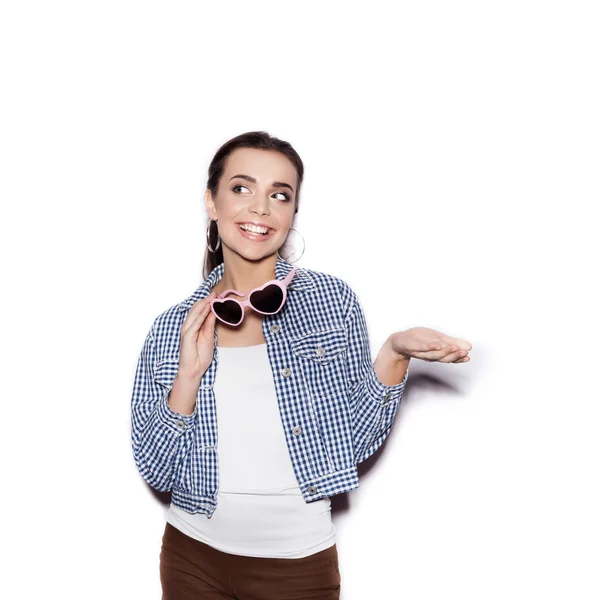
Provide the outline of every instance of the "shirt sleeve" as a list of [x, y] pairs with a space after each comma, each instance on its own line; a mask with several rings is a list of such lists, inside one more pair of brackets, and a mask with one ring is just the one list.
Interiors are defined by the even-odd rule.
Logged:
[[394, 385], [384, 385], [377, 376], [371, 356], [367, 325], [362, 307], [355, 293], [351, 292], [352, 302], [350, 310], [345, 320], [348, 338], [347, 368], [354, 446], [355, 463], [358, 464], [368, 458], [377, 451], [391, 430], [403, 393], [408, 375], [408, 369], [402, 381]]
[[136, 467], [143, 477], [151, 486], [159, 491], [170, 491], [173, 486], [178, 465], [182, 462], [190, 448], [196, 420], [196, 409], [192, 415], [183, 415], [172, 410], [168, 404], [168, 396], [172, 387], [159, 383], [155, 379], [156, 354], [152, 326], [145, 340], [137, 365], [131, 401], [131, 441]]

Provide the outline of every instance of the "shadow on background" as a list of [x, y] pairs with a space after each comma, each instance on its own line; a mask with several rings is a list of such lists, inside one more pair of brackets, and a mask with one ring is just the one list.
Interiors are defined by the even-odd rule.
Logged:
[[[357, 467], [358, 471], [359, 483], [365, 482], [370, 472], [384, 455], [388, 442], [395, 435], [401, 435], [399, 424], [403, 417], [403, 407], [410, 403], [411, 390], [418, 390], [424, 392], [431, 391], [441, 393], [447, 396], [462, 396], [463, 392], [456, 382], [463, 383], [462, 377], [443, 378], [435, 375], [431, 372], [417, 371], [411, 364], [411, 373], [407, 380], [402, 399], [391, 430], [381, 446], [373, 455], [360, 463]], [[351, 492], [331, 496], [331, 502], [332, 516], [344, 514], [350, 509], [350, 494], [359, 492], [360, 488]]]

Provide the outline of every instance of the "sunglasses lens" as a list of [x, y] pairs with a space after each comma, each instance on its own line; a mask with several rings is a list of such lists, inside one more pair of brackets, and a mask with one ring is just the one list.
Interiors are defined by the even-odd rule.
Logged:
[[213, 305], [215, 312], [222, 321], [232, 324], [237, 324], [242, 319], [242, 309], [238, 303], [230, 300], [222, 302], [215, 302]]
[[249, 299], [253, 307], [262, 312], [272, 314], [278, 311], [281, 307], [283, 303], [283, 291], [278, 285], [270, 285], [262, 290], [256, 291], [252, 293]]

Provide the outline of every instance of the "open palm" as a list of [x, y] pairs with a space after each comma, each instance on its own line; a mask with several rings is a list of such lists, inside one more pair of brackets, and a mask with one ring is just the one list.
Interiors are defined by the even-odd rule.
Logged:
[[467, 353], [473, 348], [468, 341], [450, 336], [433, 329], [425, 327], [415, 327], [407, 330], [394, 333], [390, 337], [392, 348], [397, 354], [407, 358], [416, 358], [432, 362], [455, 363], [469, 362], [470, 358]]

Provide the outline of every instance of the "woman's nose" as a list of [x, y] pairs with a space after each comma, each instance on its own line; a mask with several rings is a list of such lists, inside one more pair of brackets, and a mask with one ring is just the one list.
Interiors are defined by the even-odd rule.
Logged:
[[269, 202], [268, 198], [258, 199], [260, 198], [255, 198], [252, 203], [249, 207], [249, 210], [257, 214], [266, 215], [270, 213]]

